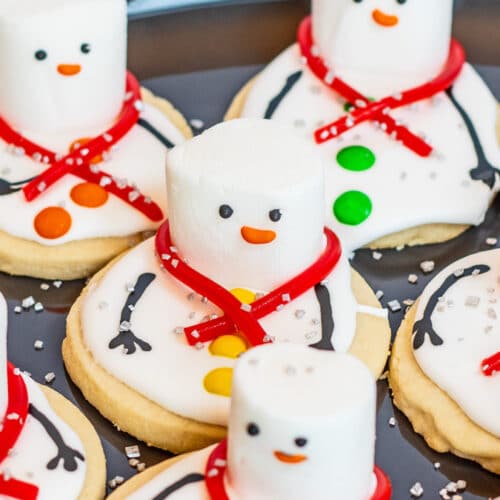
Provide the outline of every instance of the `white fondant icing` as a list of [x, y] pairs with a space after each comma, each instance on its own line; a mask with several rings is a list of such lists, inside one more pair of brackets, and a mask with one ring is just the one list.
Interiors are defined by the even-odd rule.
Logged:
[[[233, 379], [233, 389], [228, 436], [228, 481], [237, 497], [243, 500], [259, 498], [300, 500], [306, 498], [325, 499], [367, 499], [372, 491], [373, 482], [376, 392], [373, 378], [367, 367], [360, 361], [349, 355], [314, 350], [295, 345], [261, 346], [244, 355], [236, 366]], [[306, 459], [293, 464], [284, 462], [277, 454]], [[253, 423], [259, 430], [258, 435], [249, 435], [247, 427]], [[306, 445], [296, 444], [300, 439], [306, 440]]]
[[452, 398], [474, 422], [494, 435], [500, 437], [500, 422], [498, 418], [500, 411], [500, 375], [485, 377], [480, 370], [482, 361], [500, 351], [500, 326], [497, 317], [500, 313], [499, 302], [500, 250], [492, 250], [471, 255], [452, 264], [439, 273], [425, 289], [420, 299], [416, 315], [417, 322], [422, 318], [426, 306], [433, 293], [440, 288], [446, 278], [461, 270], [480, 265], [487, 265], [492, 269], [488, 272], [473, 276], [465, 277], [455, 283], [442, 297], [431, 317], [434, 330], [443, 340], [443, 344], [434, 347], [427, 336], [422, 347], [414, 350], [415, 358], [425, 374]]
[[[77, 470], [71, 472], [65, 471], [61, 460], [55, 470], [48, 470], [47, 465], [57, 454], [57, 448], [41, 424], [29, 414], [19, 439], [8, 458], [1, 465], [2, 472], [8, 471], [13, 478], [35, 485], [39, 488], [39, 494], [36, 500], [65, 500], [69, 498], [79, 498], [84, 484], [87, 468], [86, 462], [77, 459], [78, 465]], [[47, 416], [61, 434], [65, 443], [85, 456], [83, 444], [76, 433], [54, 412], [38, 385], [27, 376], [24, 377], [28, 390], [30, 402], [46, 416]], [[1, 499], [5, 498], [0, 494]]]
[[[53, 0], [41, 2], [37, 0], [2, 1], [0, 8], [0, 72], [3, 76], [0, 85], [0, 109], [3, 118], [23, 134], [32, 131], [43, 131], [50, 133], [77, 131], [84, 127], [92, 130], [106, 127], [115, 120], [121, 108], [125, 90], [127, 31], [126, 0], [77, 0], [67, 1]], [[74, 66], [73, 75], [64, 75], [64, 66]], [[43, 59], [37, 59], [36, 54], [43, 50], [47, 56]], [[83, 44], [88, 44], [89, 52], [81, 51]]]
[[[154, 254], [154, 240], [150, 239], [133, 249], [111, 268], [85, 297], [82, 304], [81, 319], [84, 341], [96, 362], [114, 377], [161, 406], [179, 415], [212, 424], [227, 425], [229, 399], [209, 393], [203, 387], [203, 380], [210, 371], [220, 367], [233, 367], [235, 359], [211, 355], [207, 344], [201, 349], [189, 346], [183, 334], [174, 333], [175, 328], [197, 324], [210, 314], [221, 314], [211, 303], [202, 303], [200, 296], [190, 297], [191, 291], [162, 271]], [[280, 310], [261, 320], [262, 327], [278, 341], [308, 344], [317, 343], [321, 337], [321, 319], [320, 308], [313, 289]], [[356, 303], [351, 290], [350, 269], [347, 260], [342, 259], [328, 280], [327, 285], [330, 295], [335, 325], [332, 341], [337, 351], [344, 352], [348, 350], [354, 337], [356, 320]], [[118, 335], [121, 311], [126, 302], [130, 286], [135, 284], [140, 274], [149, 272], [158, 275], [135, 306], [131, 319], [131, 332], [152, 346], [152, 351], [144, 352], [139, 349], [133, 355], [127, 355], [119, 348], [109, 350], [108, 343]], [[271, 290], [252, 290], [256, 292], [268, 292]], [[239, 283], [239, 287], [245, 288], [246, 283]]]
[[[182, 256], [197, 270], [215, 280], [225, 283], [230, 289], [242, 285], [254, 289], [271, 290], [297, 275], [318, 259], [324, 245], [324, 224], [322, 200], [324, 196], [324, 178], [319, 156], [308, 141], [295, 137], [291, 128], [268, 121], [260, 120], [233, 120], [216, 126], [203, 134], [174, 149], [167, 157], [167, 176], [170, 226], [173, 240]], [[248, 243], [240, 232], [245, 227], [275, 232], [275, 240], [264, 244]], [[226, 203], [235, 212], [226, 220], [219, 215], [219, 208]], [[272, 221], [269, 214], [274, 210], [281, 211], [281, 220]]]
[[[125, 236], [157, 228], [158, 224], [153, 222], [140, 212], [110, 193], [106, 205], [96, 208], [87, 208], [76, 204], [70, 197], [71, 188], [84, 181], [72, 175], [68, 175], [32, 202], [27, 203], [21, 191], [0, 197], [0, 212], [6, 215], [0, 218], [0, 230], [21, 238], [35, 241], [44, 245], [51, 246], [88, 238]], [[126, 137], [112, 150], [110, 159], [101, 164], [102, 169], [120, 179], [126, 179], [137, 185], [140, 191], [154, 200], [165, 212], [166, 208], [165, 177], [164, 168], [167, 150], [162, 144], [141, 126], [136, 125]], [[42, 238], [34, 229], [33, 222], [35, 215], [48, 206], [63, 206], [70, 214], [73, 222], [70, 231], [60, 238], [53, 240]], [[25, 156], [17, 156], [8, 151], [5, 144], [0, 141], [0, 177], [10, 182], [28, 179], [42, 172], [47, 166], [35, 162]], [[55, 134], [40, 133], [28, 137], [52, 150], [67, 154], [69, 146], [76, 138], [91, 137], [103, 132], [103, 130], [82, 129], [75, 135], [69, 133]], [[146, 104], [142, 116], [174, 143], [180, 143], [185, 139], [179, 130], [157, 109]]]
[[[337, 139], [316, 147], [322, 156], [326, 169], [326, 204], [327, 224], [339, 235], [347, 252], [367, 244], [383, 236], [405, 229], [425, 224], [442, 223], [477, 225], [482, 222], [486, 211], [498, 188], [498, 180], [492, 192], [483, 182], [471, 180], [470, 171], [478, 165], [478, 159], [469, 133], [461, 116], [446, 94], [442, 93], [433, 98], [391, 112], [391, 116], [410, 127], [413, 132], [424, 135], [435, 148], [436, 154], [429, 158], [420, 157], [407, 148], [394, 142], [390, 137], [371, 123], [364, 123], [347, 132]], [[242, 117], [264, 117], [270, 101], [281, 92], [289, 76], [298, 71], [303, 71], [303, 75], [283, 100], [271, 118], [280, 122], [294, 125], [298, 133], [312, 140], [314, 131], [320, 126], [331, 122], [345, 114], [343, 99], [326, 87], [302, 64], [298, 47], [294, 45], [286, 50], [264, 69], [253, 85], [242, 112]], [[500, 166], [499, 149], [495, 135], [496, 123], [496, 102], [490, 91], [470, 66], [466, 65], [455, 85], [455, 96], [468, 112], [487, 156], [494, 166]], [[373, 207], [370, 217], [358, 226], [344, 225], [335, 218], [332, 208], [335, 201], [342, 193], [353, 190], [361, 191], [371, 199]], [[341, 168], [336, 159], [338, 151], [353, 144], [368, 147], [377, 157], [373, 167], [360, 173]], [[384, 92], [370, 94], [376, 98], [385, 97]]]
[[[312, 0], [312, 16], [315, 41], [322, 55], [338, 76], [368, 95], [390, 94], [399, 90], [423, 84], [437, 75], [443, 66], [448, 56], [452, 22], [453, 0], [422, 0], [399, 3], [394, 0], [367, 0], [357, 3], [351, 0]], [[387, 20], [395, 25], [380, 25], [373, 15], [377, 12], [389, 16], [396, 16]]]

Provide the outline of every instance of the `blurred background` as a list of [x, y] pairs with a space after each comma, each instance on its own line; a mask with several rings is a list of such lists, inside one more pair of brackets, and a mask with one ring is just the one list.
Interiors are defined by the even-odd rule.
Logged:
[[[166, 74], [179, 73], [230, 66], [266, 63], [293, 41], [299, 20], [307, 13], [310, 7], [310, 0], [128, 0], [131, 20], [129, 66], [141, 78], [149, 78]], [[454, 26], [455, 36], [465, 45], [470, 63], [500, 66], [500, 0], [455, 0], [456, 13]], [[156, 57], [147, 56], [156, 53]]]

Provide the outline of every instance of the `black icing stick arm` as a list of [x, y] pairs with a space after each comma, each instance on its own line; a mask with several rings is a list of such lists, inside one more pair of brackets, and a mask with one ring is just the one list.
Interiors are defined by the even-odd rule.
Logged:
[[175, 145], [164, 135], [148, 121], [143, 118], [139, 118], [137, 124], [143, 128], [151, 134], [161, 143], [168, 149], [172, 149]]
[[125, 304], [121, 312], [119, 330], [119, 334], [111, 340], [108, 346], [111, 349], [123, 346], [127, 355], [131, 355], [136, 352], [137, 346], [143, 351], [147, 352], [152, 350], [151, 345], [145, 341], [135, 336], [131, 328], [131, 320], [134, 308], [144, 294], [147, 289], [156, 278], [156, 275], [152, 273], [145, 273], [140, 275], [133, 289], [129, 294]]
[[281, 90], [269, 103], [263, 118], [267, 119], [271, 119], [283, 101], [289, 93], [295, 86], [302, 76], [303, 72], [301, 71], [297, 71], [288, 77], [284, 86]]
[[423, 316], [419, 321], [415, 322], [413, 332], [413, 348], [416, 350], [423, 346], [427, 335], [433, 346], [443, 345], [444, 341], [435, 331], [432, 324], [432, 316], [440, 298], [454, 285], [463, 278], [486, 273], [490, 271], [490, 267], [486, 265], [476, 265], [468, 268], [459, 273], [457, 272], [447, 277], [442, 284], [432, 295], [425, 308]]
[[47, 469], [52, 470], [56, 469], [62, 460], [64, 469], [68, 472], [72, 472], [78, 469], [78, 459], [84, 463], [85, 459], [82, 453], [68, 446], [64, 441], [61, 434], [56, 427], [45, 414], [40, 411], [32, 404], [29, 405], [29, 414], [39, 422], [45, 430], [48, 435], [57, 447], [57, 455], [46, 464]]
[[335, 351], [334, 347], [332, 343], [332, 337], [334, 330], [334, 324], [333, 313], [331, 303], [330, 293], [327, 287], [322, 284], [317, 284], [314, 289], [320, 307], [321, 315], [321, 339], [317, 343], [310, 345], [310, 347], [321, 350]]
[[185, 476], [176, 482], [166, 488], [153, 498], [152, 500], [163, 500], [167, 498], [172, 494], [186, 486], [193, 483], [198, 482], [204, 481], [204, 475], [196, 473], [192, 473]]

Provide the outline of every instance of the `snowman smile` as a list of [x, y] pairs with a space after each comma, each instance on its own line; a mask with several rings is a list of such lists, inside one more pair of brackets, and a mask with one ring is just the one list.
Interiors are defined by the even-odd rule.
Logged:
[[376, 8], [372, 13], [373, 18], [376, 23], [384, 27], [393, 27], [397, 25], [399, 21], [398, 17], [394, 15], [387, 14], [382, 11]]
[[279, 451], [274, 451], [274, 456], [280, 461], [284, 463], [291, 464], [297, 464], [307, 460], [307, 456], [303, 455], [292, 455]]
[[57, 70], [61, 75], [66, 76], [74, 76], [80, 73], [82, 69], [80, 65], [76, 64], [62, 64], [58, 65]]
[[251, 244], [256, 244], [261, 245], [270, 243], [275, 240], [276, 236], [276, 232], [269, 230], [263, 230], [245, 226], [241, 228], [241, 235], [245, 241]]

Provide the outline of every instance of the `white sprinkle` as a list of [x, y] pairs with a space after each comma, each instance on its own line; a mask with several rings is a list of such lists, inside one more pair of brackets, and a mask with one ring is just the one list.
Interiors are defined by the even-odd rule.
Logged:
[[410, 489], [409, 491], [412, 497], [416, 498], [420, 498], [423, 495], [424, 491], [424, 490], [420, 482], [416, 482]]
[[305, 315], [306, 314], [304, 310], [300, 309], [297, 309], [294, 314], [296, 319], [302, 319]]
[[197, 330], [194, 330], [191, 332], [191, 336], [196, 339], [200, 338], [200, 334]]
[[127, 457], [127, 458], [131, 459], [132, 458], [139, 458], [141, 455], [140, 450], [138, 445], [133, 445], [129, 446], [125, 446], [125, 453]]
[[112, 179], [111, 178], [107, 176], [102, 176], [99, 182], [99, 183], [101, 187], [106, 187], [106, 186], [111, 184], [112, 183]]
[[408, 282], [411, 284], [416, 284], [418, 281], [418, 276], [415, 274], [410, 274], [408, 277]]
[[175, 327], [173, 331], [175, 333], [173, 334], [179, 335], [184, 333], [184, 328], [182, 327]]
[[127, 321], [122, 321], [119, 326], [119, 331], [122, 332], [127, 332], [131, 330], [131, 323]]
[[252, 308], [250, 304], [241, 304], [241, 310], [245, 311], [246, 312], [251, 312]]
[[395, 299], [391, 301], [387, 304], [391, 311], [393, 312], [397, 312], [401, 310], [401, 305], [399, 301]]
[[476, 296], [468, 296], [465, 301], [465, 306], [472, 307], [476, 307], [479, 305], [480, 301], [480, 297]]
[[84, 148], [79, 151], [80, 155], [84, 157], [88, 155], [90, 151], [89, 150], [88, 148]]
[[144, 108], [142, 101], [138, 100], [137, 99], [134, 103], [134, 107], [137, 111], [141, 112]]
[[327, 84], [329, 84], [333, 83], [334, 79], [335, 79], [335, 75], [333, 71], [327, 71], [329, 72], [325, 75], [324, 80]]
[[214, 477], [218, 475], [219, 473], [218, 469], [214, 468], [212, 468], [208, 471], [207, 476], [210, 477]]
[[178, 264], [179, 264], [179, 260], [177, 259], [173, 259], [171, 262], [171, 264], [173, 268], [177, 268]]
[[435, 462], [433, 465], [435, 470], [439, 470], [441, 466], [440, 462]]
[[449, 482], [445, 487], [447, 492], [450, 493], [455, 493], [458, 491], [457, 484], [458, 483], [453, 482]]
[[35, 340], [34, 345], [34, 349], [38, 351], [42, 350], [44, 347], [44, 342], [41, 340]]
[[42, 303], [41, 302], [37, 302], [36, 304], [35, 302], [34, 308], [35, 312], [39, 313], [43, 311], [44, 309], [44, 307]]
[[337, 127], [333, 126], [330, 128], [330, 132], [333, 136], [337, 136], [338, 132], [338, 131]]
[[50, 372], [46, 374], [44, 378], [46, 382], [46, 383], [50, 384], [51, 383], [55, 380], [56, 377], [54, 373], [52, 372]]
[[131, 467], [135, 467], [141, 462], [137, 459], [129, 459], [128, 462]]
[[198, 350], [202, 350], [204, 348], [204, 344], [202, 342], [198, 342], [195, 344], [195, 348]]
[[42, 283], [41, 285], [40, 283], [40, 289], [44, 291], [47, 291], [50, 287], [50, 285], [46, 283]]
[[488, 312], [487, 313], [489, 318], [492, 319], [496, 320], [497, 319], [497, 315], [495, 309], [491, 308], [488, 308]]
[[433, 261], [424, 261], [420, 263], [420, 267], [422, 271], [426, 274], [433, 272], [435, 268], [435, 262]]
[[16, 306], [14, 307], [14, 311], [16, 314], [20, 314], [22, 311], [22, 307], [20, 306]]
[[486, 244], [490, 246], [494, 246], [498, 243], [498, 239], [493, 237], [490, 237], [486, 239]]
[[197, 119], [195, 118], [190, 120], [190, 124], [193, 128], [197, 130], [201, 130], [204, 126], [204, 122], [200, 119]]
[[466, 489], [467, 487], [467, 481], [463, 480], [459, 480], [456, 482], [458, 490], [462, 491]]
[[139, 198], [140, 198], [140, 193], [137, 191], [132, 191], [128, 194], [128, 198], [130, 202], [134, 202], [135, 201]]
[[286, 293], [282, 295], [282, 301], [285, 302], [290, 302], [291, 300], [290, 294], [288, 293]]
[[101, 310], [106, 309], [108, 307], [108, 303], [105, 301], [100, 301], [98, 305], [98, 309]]
[[141, 472], [145, 470], [146, 468], [146, 464], [142, 462], [138, 464], [136, 468], [138, 472]]
[[416, 302], [412, 299], [405, 299], [403, 302], [404, 305], [409, 307], [410, 306], [411, 306]]
[[107, 133], [106, 132], [103, 136], [104, 140], [109, 143], [113, 141], [113, 139], [112, 135], [111, 135]]
[[389, 421], [388, 422], [390, 427], [395, 427], [396, 425], [396, 421], [395, 417], [390, 417]]
[[53, 283], [52, 283], [54, 287], [58, 289], [61, 288], [61, 287], [63, 283], [61, 280], [55, 280], [57, 281], [53, 281]]
[[455, 271], [454, 274], [455, 277], [461, 277], [464, 273], [465, 272], [464, 269], [459, 269]]
[[377, 261], [380, 261], [382, 259], [383, 255], [383, 254], [377, 251], [373, 251], [372, 254], [372, 258]]
[[35, 299], [31, 296], [27, 297], [22, 300], [22, 308], [24, 309], [28, 309], [32, 307], [35, 303]]
[[217, 467], [222, 468], [220, 467], [225, 467], [227, 464], [226, 460], [218, 458], [214, 460], [214, 465]]
[[40, 182], [37, 186], [37, 188], [39, 192], [43, 192], [46, 188], [47, 187], [46, 183], [42, 181], [43, 182]]
[[375, 295], [378, 300], [382, 299], [384, 296], [384, 292], [381, 290], [377, 290], [379, 291], [376, 291]]

